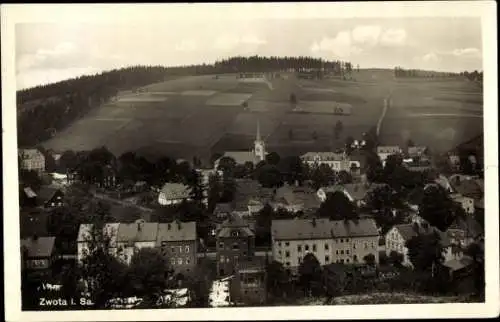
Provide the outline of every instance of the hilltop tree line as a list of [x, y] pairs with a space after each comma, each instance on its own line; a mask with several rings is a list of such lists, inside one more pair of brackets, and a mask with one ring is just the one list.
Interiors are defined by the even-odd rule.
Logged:
[[394, 76], [398, 78], [461, 78], [465, 77], [467, 79], [471, 81], [482, 81], [483, 75], [483, 71], [479, 72], [476, 70], [472, 72], [464, 71], [459, 73], [447, 72], [442, 72], [428, 71], [416, 69], [406, 69], [399, 67], [394, 67]]

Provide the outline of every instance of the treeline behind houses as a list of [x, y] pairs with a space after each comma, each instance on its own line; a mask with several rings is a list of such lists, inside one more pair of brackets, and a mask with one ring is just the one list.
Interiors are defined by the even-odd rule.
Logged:
[[351, 64], [338, 61], [325, 61], [309, 57], [267, 57], [254, 56], [250, 57], [235, 57], [218, 61], [213, 64], [207, 64], [172, 67], [150, 66], [137, 66], [113, 70], [90, 76], [84, 76], [52, 84], [39, 86], [17, 92], [18, 120], [18, 146], [33, 146], [50, 138], [56, 133], [94, 108], [106, 102], [117, 95], [119, 91], [134, 89], [151, 83], [163, 81], [171, 77], [219, 73], [246, 72], [254, 72], [296, 70], [321, 67], [331, 70], [332, 73], [341, 74], [343, 70], [349, 71], [353, 68]]
[[415, 69], [406, 69], [399, 67], [394, 67], [394, 76], [398, 78], [465, 78], [471, 81], [482, 81], [483, 77], [483, 73], [476, 70], [472, 72], [464, 71], [458, 73], [448, 72], [440, 72], [430, 71]]

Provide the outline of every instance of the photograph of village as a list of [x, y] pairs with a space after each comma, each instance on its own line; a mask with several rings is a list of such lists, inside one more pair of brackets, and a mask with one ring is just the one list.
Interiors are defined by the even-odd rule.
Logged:
[[28, 23], [16, 25], [16, 86], [22, 311], [33, 311], [194, 308], [425, 303], [480, 303], [485, 301], [484, 229], [483, 56], [480, 18], [384, 18], [244, 20], [229, 27], [208, 16], [206, 21], [178, 20], [122, 25]]

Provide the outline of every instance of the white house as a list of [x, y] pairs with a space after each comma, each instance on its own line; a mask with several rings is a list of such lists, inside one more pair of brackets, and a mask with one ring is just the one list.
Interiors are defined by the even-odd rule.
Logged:
[[160, 192], [158, 197], [158, 201], [160, 205], [171, 205], [178, 204], [186, 200], [190, 200], [191, 194], [191, 188], [183, 184], [179, 183], [165, 183]]
[[22, 169], [34, 171], [40, 174], [45, 171], [46, 162], [45, 157], [38, 149], [19, 149], [18, 153], [20, 158], [20, 163], [19, 167]]
[[400, 147], [398, 146], [378, 146], [377, 149], [377, 154], [379, 157], [383, 165], [385, 165], [385, 161], [387, 160], [388, 156], [393, 155], [399, 154], [402, 152]]
[[345, 153], [325, 152], [307, 152], [300, 157], [302, 161], [310, 167], [316, 167], [324, 164], [329, 166], [331, 168], [336, 171], [343, 171], [341, 170], [349, 171], [350, 167], [349, 159]]
[[144, 220], [140, 219], [133, 223], [120, 223], [116, 239], [118, 257], [126, 263], [129, 264], [136, 251], [143, 248], [154, 248], [156, 245], [158, 229], [158, 223], [145, 222]]

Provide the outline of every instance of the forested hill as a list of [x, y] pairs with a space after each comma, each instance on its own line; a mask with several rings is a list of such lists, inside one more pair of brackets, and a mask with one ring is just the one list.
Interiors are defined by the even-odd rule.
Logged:
[[130, 67], [101, 73], [96, 75], [86, 76], [23, 90], [17, 92], [18, 138], [18, 145], [22, 147], [34, 146], [48, 139], [56, 133], [87, 113], [93, 108], [104, 103], [117, 94], [121, 90], [128, 90], [147, 85], [151, 83], [163, 81], [171, 77], [220, 73], [255, 72], [294, 70], [323, 67], [334, 74], [341, 74], [343, 70], [348, 71], [352, 69], [352, 64], [338, 61], [325, 61], [309, 57], [267, 57], [253, 56], [251, 57], [235, 57], [219, 61], [212, 64], [195, 65], [175, 67], [145, 66]]

